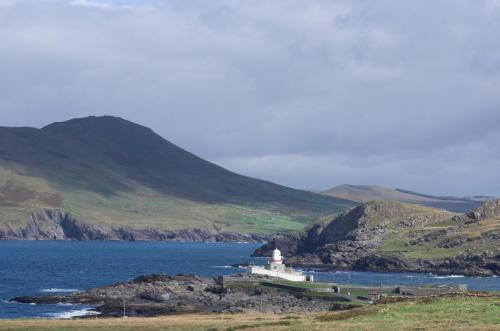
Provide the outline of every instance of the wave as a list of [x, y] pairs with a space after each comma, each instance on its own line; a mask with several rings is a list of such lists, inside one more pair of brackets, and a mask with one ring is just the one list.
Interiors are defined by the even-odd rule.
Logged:
[[101, 314], [98, 312], [91, 309], [93, 308], [89, 308], [85, 309], [82, 309], [69, 311], [65, 312], [53, 313], [47, 314], [50, 318], [57, 319], [70, 319], [75, 317], [88, 316], [95, 316]]
[[60, 306], [72, 306], [75, 304], [71, 303], [59, 302], [55, 305]]
[[432, 278], [442, 279], [451, 278], [462, 278], [466, 276], [460, 275], [450, 275], [448, 276], [433, 276]]
[[29, 303], [21, 303], [17, 301], [13, 300], [1, 300], [2, 303], [9, 304], [16, 304], [29, 305], [33, 305], [31, 306], [37, 305], [37, 304], [33, 302]]
[[70, 293], [77, 292], [80, 290], [78, 289], [73, 289], [55, 288], [46, 288], [48, 289], [43, 289], [39, 290], [42, 292], [49, 293]]
[[240, 268], [241, 269], [247, 269], [251, 266], [246, 266], [240, 265], [236, 266], [230, 265], [225, 265], [221, 266], [209, 266], [212, 268], [230, 269]]

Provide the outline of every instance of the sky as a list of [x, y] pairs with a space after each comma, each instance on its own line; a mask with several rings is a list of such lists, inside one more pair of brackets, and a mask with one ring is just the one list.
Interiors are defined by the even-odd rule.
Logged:
[[322, 190], [345, 183], [388, 186], [444, 195], [500, 194], [500, 0], [359, 0], [355, 1], [317, 0], [135, 0], [0, 0], [0, 125], [42, 127], [52, 122], [92, 115], [114, 115], [148, 126], [168, 140], [202, 157], [239, 173], [302, 189]]

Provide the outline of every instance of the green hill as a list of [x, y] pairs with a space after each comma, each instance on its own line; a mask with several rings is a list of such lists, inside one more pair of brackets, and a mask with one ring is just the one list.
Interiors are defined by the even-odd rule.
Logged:
[[77, 119], [49, 125], [41, 129], [0, 127], [0, 228], [18, 229], [24, 226], [31, 213], [42, 208], [56, 208], [66, 210], [77, 217], [94, 224], [113, 227], [150, 228], [165, 230], [188, 228], [213, 229], [224, 231], [261, 233], [300, 229], [319, 217], [341, 211], [353, 203], [344, 200], [290, 188], [236, 174], [200, 158], [170, 143], [149, 129], [119, 118], [106, 116]]

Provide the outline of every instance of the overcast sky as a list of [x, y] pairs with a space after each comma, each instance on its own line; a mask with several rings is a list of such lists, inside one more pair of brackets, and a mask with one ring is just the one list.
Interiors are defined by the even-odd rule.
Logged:
[[0, 126], [39, 126], [76, 117], [108, 114], [122, 117], [150, 127], [170, 141], [230, 170], [297, 188], [324, 189], [344, 183], [373, 184], [410, 189], [427, 193], [464, 195], [479, 194], [500, 195], [500, 0], [436, 0], [422, 1], [388, 0], [326, 1], [282, 0], [131, 1], [105, 0], [0, 0]]

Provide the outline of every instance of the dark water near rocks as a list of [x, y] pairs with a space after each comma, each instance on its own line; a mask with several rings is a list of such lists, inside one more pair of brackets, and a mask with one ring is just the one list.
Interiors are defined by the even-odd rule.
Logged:
[[[0, 318], [30, 318], [34, 317], [61, 318], [84, 314], [89, 307], [82, 305], [34, 305], [14, 303], [8, 303], [8, 299], [17, 296], [26, 295], [59, 294], [129, 280], [139, 275], [154, 273], [194, 273], [206, 276], [244, 272], [244, 269], [230, 268], [230, 264], [252, 261], [258, 264], [265, 264], [265, 259], [248, 257], [259, 244], [203, 243], [124, 242], [44, 242], [0, 241]], [[317, 280], [369, 285], [416, 284], [467, 284], [470, 289], [483, 290], [500, 290], [500, 278], [443, 277], [425, 274], [388, 274], [357, 272], [324, 272], [315, 274]]]

